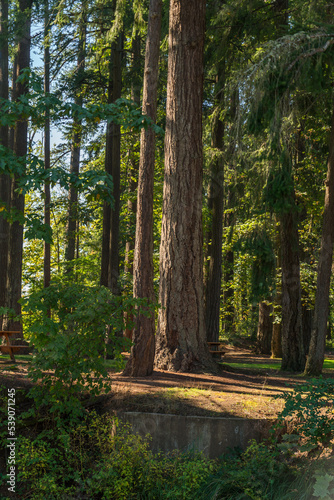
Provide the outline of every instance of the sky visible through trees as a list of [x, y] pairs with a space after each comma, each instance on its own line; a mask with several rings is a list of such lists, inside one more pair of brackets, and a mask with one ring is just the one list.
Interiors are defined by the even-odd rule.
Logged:
[[[106, 300], [111, 310], [103, 316], [99, 341], [104, 356], [114, 357], [132, 341], [131, 356], [125, 371], [128, 375], [151, 374], [154, 366], [174, 371], [217, 370], [206, 343], [248, 337], [259, 351], [282, 358], [282, 370], [318, 375], [322, 370], [326, 341], [331, 335], [333, 296], [331, 278], [334, 228], [333, 170], [334, 166], [333, 77], [334, 38], [332, 5], [322, 1], [308, 2], [301, 0], [201, 1], [179, 0], [134, 1], [120, 0], [51, 1], [1, 0], [0, 102], [1, 108], [0, 135], [0, 305], [2, 328], [21, 332], [18, 336], [39, 345], [34, 312], [28, 307], [38, 297], [46, 304], [44, 328], [50, 319], [60, 336], [62, 315], [54, 298], [66, 304], [66, 293], [73, 285], [84, 291], [80, 300]], [[84, 346], [83, 334], [74, 318], [70, 326]], [[69, 309], [73, 314], [81, 308], [74, 302]], [[113, 307], [122, 312], [115, 324]]]

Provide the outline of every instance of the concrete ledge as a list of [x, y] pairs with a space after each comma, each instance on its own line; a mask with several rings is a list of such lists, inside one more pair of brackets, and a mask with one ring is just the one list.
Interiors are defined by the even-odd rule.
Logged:
[[192, 450], [201, 451], [209, 458], [214, 458], [218, 457], [230, 448], [238, 447], [245, 450], [250, 440], [254, 439], [258, 442], [265, 438], [274, 420], [258, 419], [226, 418], [172, 415], [167, 414], [132, 412], [125, 412], [117, 415], [121, 420], [130, 424], [134, 432], [142, 436], [149, 434], [152, 436], [151, 447], [152, 451], [157, 452], [161, 451], [168, 452], [177, 449], [184, 451]]

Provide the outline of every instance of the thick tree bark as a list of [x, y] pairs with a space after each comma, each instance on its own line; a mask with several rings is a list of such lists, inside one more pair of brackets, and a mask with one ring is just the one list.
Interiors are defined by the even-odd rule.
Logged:
[[[150, 301], [154, 301], [153, 274], [153, 197], [155, 150], [155, 133], [153, 129], [142, 129], [141, 136], [139, 175], [137, 203], [136, 237], [135, 241], [133, 298], [146, 298]], [[157, 99], [159, 60], [159, 55], [161, 24], [162, 0], [150, 0], [147, 41], [146, 45], [144, 79], [142, 112], [148, 116], [155, 122], [157, 114]], [[151, 374], [153, 370], [155, 343], [155, 321], [153, 313], [149, 318], [141, 314], [135, 320], [135, 324], [131, 354], [127, 365], [124, 374], [132, 376], [146, 376]]]
[[[48, 0], [46, 0], [45, 6], [44, 33], [44, 41], [45, 45], [44, 50], [44, 91], [46, 94], [50, 92], [50, 54], [49, 41], [48, 39], [50, 31], [49, 16], [49, 5]], [[48, 110], [46, 110], [45, 115], [44, 138], [44, 164], [45, 170], [50, 169], [50, 114]], [[48, 242], [44, 242], [44, 287], [46, 288], [50, 285], [51, 275], [51, 244]], [[50, 209], [51, 198], [50, 189], [50, 183], [46, 181], [44, 188], [45, 199], [44, 202], [44, 222], [47, 226], [51, 226]]]
[[[10, 227], [9, 246], [7, 288], [8, 298], [7, 303], [8, 307], [14, 310], [18, 317], [21, 313], [21, 305], [18, 301], [21, 299], [22, 279], [23, 234], [23, 225], [18, 221], [14, 221]], [[19, 12], [24, 14], [24, 22], [18, 44], [15, 80], [15, 99], [18, 100], [28, 92], [27, 81], [22, 81], [18, 82], [17, 78], [23, 69], [29, 68], [30, 62], [30, 37], [31, 17], [30, 12], [31, 4], [31, 0], [19, 0]], [[14, 138], [13, 151], [16, 156], [24, 161], [27, 153], [27, 142], [28, 120], [17, 120], [14, 130]], [[24, 214], [24, 195], [19, 191], [18, 184], [19, 178], [16, 174], [12, 183], [11, 192], [11, 207]], [[18, 337], [22, 337], [22, 325], [20, 321], [15, 319], [13, 320], [7, 317], [3, 323], [3, 328], [9, 330], [20, 331], [21, 333]]]
[[205, 16], [205, 1], [201, 0], [196, 3], [196, 9], [192, 0], [170, 0], [170, 12], [166, 121], [165, 152], [165, 168], [160, 259], [160, 304], [157, 338], [156, 364], [159, 368], [175, 371], [187, 371], [198, 368], [214, 366], [207, 347], [205, 331], [203, 299], [202, 202], [202, 122], [203, 53]]
[[[1, 0], [0, 7], [0, 95], [1, 98], [7, 100], [9, 96], [8, 81], [8, 0]], [[7, 270], [8, 263], [9, 223], [1, 210], [0, 217], [0, 307], [6, 307], [6, 302]], [[0, 177], [0, 200], [1, 206], [8, 210], [10, 203], [10, 176], [3, 173]], [[0, 129], [0, 144], [7, 149], [9, 145], [9, 133], [8, 126], [2, 126]], [[0, 317], [0, 330], [2, 327], [2, 314]]]
[[327, 176], [325, 184], [325, 198], [321, 244], [317, 274], [317, 288], [316, 292], [314, 316], [309, 352], [305, 369], [305, 374], [315, 376], [321, 374], [324, 360], [327, 329], [327, 325], [329, 310], [329, 296], [333, 249], [334, 231], [334, 113], [333, 111], [329, 147], [329, 157], [327, 167]]
[[281, 221], [280, 225], [281, 233], [282, 285], [282, 362], [281, 370], [300, 372], [304, 370], [306, 360], [303, 343], [302, 320], [301, 295], [298, 228], [297, 219], [298, 215], [295, 203], [294, 191], [289, 197], [290, 210], [281, 215]]
[[272, 304], [269, 304], [263, 301], [259, 302], [259, 317], [257, 335], [257, 345], [258, 351], [262, 354], [271, 354], [271, 348], [273, 327]]
[[215, 153], [211, 163], [210, 174], [211, 178], [210, 181], [208, 197], [208, 207], [211, 214], [211, 222], [210, 229], [208, 233], [207, 270], [207, 274], [205, 282], [205, 320], [207, 341], [213, 342], [217, 342], [219, 337], [222, 267], [222, 246], [223, 224], [224, 202], [224, 167], [222, 155], [224, 144], [224, 123], [220, 118], [220, 113], [221, 109], [224, 104], [224, 70], [221, 69], [217, 79], [216, 91], [218, 92], [218, 99], [216, 113], [214, 120], [212, 134], [212, 147], [215, 148]]
[[[73, 263], [75, 259], [76, 237], [77, 220], [79, 216], [78, 203], [78, 192], [75, 183], [71, 183], [68, 196], [68, 218], [66, 232], [66, 242], [65, 259], [68, 264], [68, 272], [73, 272]], [[87, 3], [83, 2], [82, 7], [79, 29], [77, 64], [77, 68], [78, 90], [76, 90], [75, 101], [75, 105], [82, 106], [83, 100], [80, 88], [83, 82], [85, 67], [85, 51], [87, 23]], [[82, 130], [82, 121], [76, 117], [73, 121], [73, 134], [71, 148], [70, 172], [74, 179], [78, 178], [80, 166], [80, 157]]]

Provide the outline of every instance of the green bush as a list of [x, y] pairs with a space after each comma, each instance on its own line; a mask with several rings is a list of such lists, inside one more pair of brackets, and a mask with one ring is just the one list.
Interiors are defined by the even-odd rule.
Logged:
[[279, 421], [282, 426], [288, 416], [293, 422], [294, 431], [309, 444], [317, 445], [319, 444], [328, 445], [334, 434], [334, 415], [333, 411], [334, 395], [334, 379], [312, 379], [309, 383], [299, 385], [291, 392], [284, 393], [285, 405], [283, 410], [279, 416]]
[[[36, 384], [31, 393], [38, 407], [48, 405], [51, 411], [63, 416], [68, 411], [74, 416], [83, 414], [78, 396], [85, 390], [96, 396], [110, 385], [104, 359], [108, 349], [112, 349], [115, 367], [120, 369], [122, 365], [121, 351], [125, 348], [125, 343], [129, 341], [119, 334], [124, 328], [124, 311], [130, 311], [134, 314], [139, 311], [150, 315], [152, 308], [148, 308], [147, 301], [130, 298], [126, 299], [112, 295], [111, 291], [104, 287], [89, 287], [78, 284], [54, 284], [49, 287], [33, 294], [26, 300], [24, 306], [26, 327], [35, 350], [29, 369], [29, 376]], [[111, 340], [111, 344], [106, 343], [107, 336]]]
[[18, 478], [22, 493], [30, 491], [30, 499], [74, 499], [78, 498], [128, 500], [134, 499], [151, 500], [163, 499], [180, 500], [196, 499], [198, 491], [208, 477], [216, 468], [216, 462], [207, 460], [200, 454], [183, 454], [177, 451], [167, 455], [152, 453], [149, 448], [149, 438], [144, 439], [131, 433], [129, 427], [121, 424], [114, 418], [108, 415], [98, 416], [93, 412], [79, 425], [74, 426], [66, 432], [55, 428], [42, 433], [35, 438], [21, 437], [18, 443], [17, 467], [20, 472]]
[[235, 451], [230, 454], [223, 457], [218, 472], [210, 478], [207, 485], [202, 492], [200, 498], [204, 500], [215, 499], [244, 500], [248, 499], [257, 500], [268, 500], [274, 498], [273, 496], [279, 487], [283, 477], [285, 481], [288, 471], [288, 466], [279, 460], [279, 451], [274, 447], [267, 446], [263, 443], [258, 444], [253, 440], [247, 449], [244, 453], [239, 453]]

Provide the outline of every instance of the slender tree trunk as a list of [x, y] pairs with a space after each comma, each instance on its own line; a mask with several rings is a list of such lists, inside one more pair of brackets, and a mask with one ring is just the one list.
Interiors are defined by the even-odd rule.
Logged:
[[[121, 136], [120, 125], [111, 124], [112, 146], [111, 156], [112, 156], [111, 174], [113, 178], [113, 182], [114, 190], [113, 189], [114, 203], [111, 213], [109, 258], [108, 281], [108, 286], [116, 296], [120, 293], [118, 285], [119, 271], [119, 238], [120, 216], [120, 176]], [[122, 69], [121, 65], [122, 55], [122, 37], [120, 36], [113, 50], [113, 102], [121, 97], [122, 83]]]
[[[133, 281], [133, 263], [135, 243], [136, 214], [137, 210], [137, 194], [138, 178], [139, 164], [140, 146], [136, 144], [130, 152], [130, 166], [128, 178], [128, 198], [127, 207], [129, 220], [127, 229], [128, 233], [125, 248], [125, 261], [124, 270], [128, 281]], [[140, 78], [141, 63], [140, 65], [141, 46], [139, 33], [137, 33], [133, 40], [132, 47], [132, 67], [131, 98], [139, 108], [140, 102], [140, 95], [141, 91]], [[126, 325], [133, 322], [133, 315], [125, 311], [124, 316], [125, 325], [124, 336], [132, 340], [133, 329]]]
[[325, 347], [329, 309], [329, 296], [333, 249], [334, 231], [334, 113], [333, 111], [329, 147], [329, 157], [327, 167], [327, 176], [325, 184], [325, 198], [321, 244], [317, 274], [317, 286], [315, 302], [314, 318], [308, 357], [305, 369], [305, 374], [315, 376], [321, 374], [323, 366], [325, 351]]
[[282, 365], [280, 369], [290, 371], [304, 371], [306, 360], [303, 343], [302, 320], [301, 295], [300, 274], [299, 249], [298, 223], [297, 220], [298, 215], [295, 203], [295, 195], [292, 191], [288, 201], [291, 208], [280, 216], [282, 273]]
[[[141, 136], [139, 175], [137, 205], [136, 237], [135, 242], [134, 267], [134, 281], [133, 292], [134, 298], [146, 298], [150, 301], [154, 301], [153, 274], [153, 197], [155, 150], [155, 133], [153, 129], [142, 129]], [[150, 0], [147, 41], [146, 45], [144, 79], [142, 112], [148, 116], [155, 122], [157, 114], [157, 97], [159, 62], [159, 55], [161, 24], [162, 0]], [[141, 314], [136, 317], [130, 359], [123, 374], [134, 376], [143, 376], [150, 375], [153, 370], [155, 342], [155, 322], [154, 315], [147, 317]]]
[[205, 17], [205, 0], [196, 1], [196, 9], [192, 0], [170, 0], [168, 70], [166, 120], [164, 195], [160, 255], [160, 304], [157, 338], [156, 363], [159, 368], [175, 371], [185, 371], [205, 367], [214, 367], [207, 345], [204, 318], [203, 289], [202, 182], [202, 114], [203, 55]]
[[[0, 98], [7, 100], [9, 96], [8, 81], [8, 0], [1, 0], [0, 7], [0, 94]], [[6, 302], [7, 271], [8, 261], [9, 224], [2, 210], [0, 216], [0, 307], [6, 307]], [[0, 204], [8, 211], [10, 204], [10, 176], [3, 173], [0, 177]], [[2, 126], [0, 129], [0, 144], [7, 149], [9, 145], [9, 133], [8, 126]], [[0, 317], [0, 329], [2, 329], [2, 314]]]
[[[22, 279], [23, 234], [23, 226], [19, 221], [15, 221], [10, 225], [8, 268], [7, 284], [8, 298], [8, 306], [15, 311], [18, 317], [21, 313], [21, 305], [18, 301], [21, 299]], [[15, 81], [15, 99], [17, 100], [28, 92], [27, 82], [23, 81], [17, 81], [17, 78], [23, 69], [29, 68], [30, 62], [30, 38], [31, 16], [30, 12], [31, 6], [30, 0], [19, 0], [19, 12], [24, 14], [24, 21], [18, 45]], [[17, 121], [14, 130], [14, 138], [13, 151], [15, 155], [23, 161], [27, 154], [27, 141], [28, 121], [24, 119]], [[16, 174], [12, 183], [11, 194], [11, 207], [23, 214], [24, 212], [24, 195], [20, 192], [18, 186], [19, 178]], [[21, 333], [17, 338], [22, 337], [22, 324], [19, 320], [13, 320], [7, 317], [4, 322], [3, 328], [9, 330], [20, 331]]]
[[210, 229], [208, 235], [208, 249], [207, 256], [208, 266], [205, 287], [205, 312], [206, 334], [208, 341], [215, 342], [219, 341], [220, 307], [222, 271], [222, 246], [223, 224], [224, 202], [224, 167], [222, 155], [224, 144], [224, 132], [225, 124], [220, 118], [220, 112], [224, 104], [224, 68], [222, 68], [218, 76], [216, 90], [219, 94], [215, 118], [213, 123], [212, 140], [212, 147], [215, 148], [215, 153], [211, 163], [210, 182], [208, 198], [208, 207], [212, 217]]
[[[100, 281], [101, 285], [108, 286], [114, 294], [119, 295], [118, 283], [119, 271], [119, 228], [120, 206], [120, 141], [121, 139], [120, 126], [114, 123], [108, 123], [107, 127], [106, 138], [105, 170], [113, 176], [113, 191], [114, 203], [112, 208], [108, 203], [104, 203], [103, 222], [102, 255], [101, 260], [101, 277]], [[122, 50], [122, 40], [120, 36], [118, 40], [112, 44], [109, 68], [108, 101], [110, 103], [114, 102], [121, 97], [122, 79], [121, 54]]]
[[[68, 265], [67, 269], [68, 273], [73, 271], [73, 264], [75, 259], [76, 237], [77, 220], [79, 216], [78, 203], [78, 192], [74, 182], [70, 184], [68, 199], [68, 219], [66, 231], [66, 240], [65, 259]], [[85, 51], [87, 23], [87, 2], [82, 3], [81, 17], [79, 23], [78, 55], [77, 58], [77, 76], [79, 89], [75, 91], [75, 104], [82, 107], [83, 99], [80, 90], [84, 78], [85, 66]], [[80, 166], [80, 157], [82, 130], [82, 121], [76, 117], [73, 121], [73, 132], [71, 148], [70, 173], [74, 179], [78, 178]]]
[[259, 304], [259, 317], [257, 335], [257, 348], [261, 354], [271, 354], [271, 350], [272, 336], [273, 326], [272, 305], [262, 301]]
[[[48, 40], [50, 31], [49, 16], [49, 5], [48, 0], [46, 0], [45, 9], [44, 44], [45, 42], [44, 53], [44, 91], [46, 94], [50, 92], [50, 55], [49, 40]], [[50, 115], [49, 110], [46, 110], [45, 115], [44, 138], [44, 162], [45, 170], [50, 170]], [[50, 242], [44, 242], [44, 287], [46, 288], [50, 285], [51, 275], [51, 246]], [[44, 188], [45, 197], [44, 204], [44, 222], [47, 226], [51, 227], [50, 208], [51, 199], [50, 188], [50, 183], [46, 181]]]
[[[282, 341], [281, 322], [276, 321], [275, 310], [281, 309], [281, 283], [278, 283], [276, 278], [276, 292], [273, 298], [273, 325], [271, 347], [271, 358], [282, 358]], [[275, 237], [276, 251], [276, 274], [281, 268], [281, 246], [279, 226], [279, 221], [277, 216], [275, 219], [276, 226], [277, 228]]]

